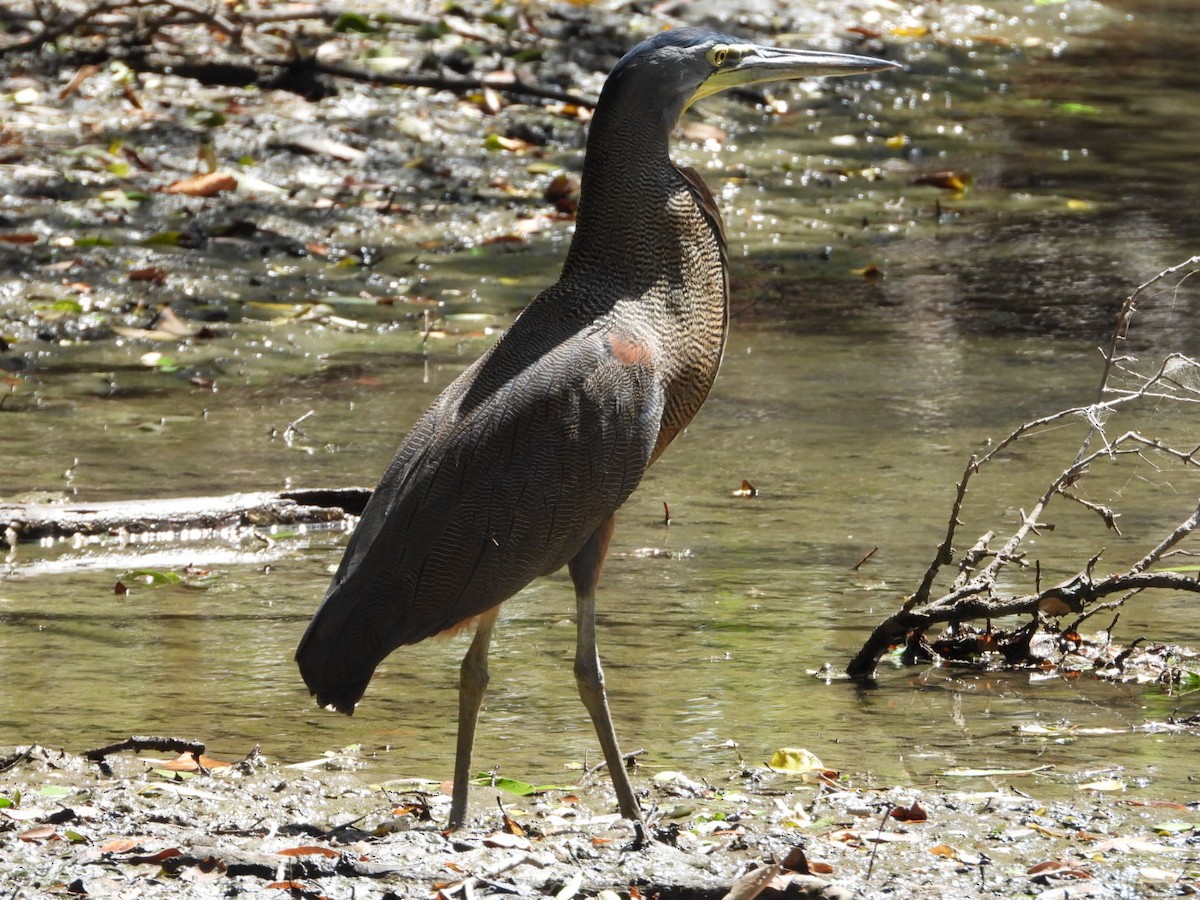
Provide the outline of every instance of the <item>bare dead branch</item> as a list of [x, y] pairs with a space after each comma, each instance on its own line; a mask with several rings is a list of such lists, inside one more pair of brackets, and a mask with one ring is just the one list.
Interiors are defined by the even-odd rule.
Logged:
[[98, 762], [104, 760], [108, 755], [129, 750], [136, 752], [148, 750], [189, 754], [198, 760], [206, 751], [206, 745], [202, 742], [169, 737], [145, 736], [131, 736], [130, 738], [99, 748], [86, 751], [84, 755], [87, 759]]
[[[853, 678], [871, 677], [883, 652], [934, 625], [1013, 616], [1033, 616], [1031, 625], [1072, 612], [1077, 614], [1076, 624], [1099, 611], [1115, 609], [1137, 593], [1152, 589], [1200, 593], [1200, 579], [1180, 573], [1148, 570], [1169, 555], [1189, 552], [1177, 546], [1200, 527], [1200, 504], [1173, 531], [1124, 571], [1096, 578], [1095, 572], [1100, 553], [1094, 554], [1071, 579], [1043, 590], [1039, 570], [1033, 593], [1004, 593], [999, 586], [1001, 574], [1010, 566], [1025, 564], [1022, 546], [1028, 538], [1054, 526], [1044, 522], [1045, 510], [1058, 495], [1096, 514], [1107, 528], [1121, 535], [1116, 523], [1121, 514], [1114, 505], [1087, 498], [1076, 487], [1099, 467], [1138, 459], [1158, 471], [1179, 470], [1191, 473], [1200, 462], [1200, 444], [1181, 447], [1168, 438], [1129, 428], [1117, 433], [1110, 427], [1114, 413], [1136, 404], [1193, 403], [1200, 401], [1200, 361], [1179, 352], [1165, 353], [1153, 371], [1140, 371], [1137, 358], [1118, 355], [1144, 292], [1155, 283], [1200, 263], [1200, 255], [1162, 272], [1137, 287], [1121, 307], [1109, 348], [1104, 353], [1104, 369], [1096, 400], [1087, 406], [1073, 407], [1023, 423], [981, 455], [972, 456], [965, 467], [952, 504], [945, 535], [916, 591], [902, 603], [901, 609], [878, 625], [846, 669]], [[1030, 439], [1075, 420], [1087, 429], [1073, 461], [1051, 480], [1032, 505], [1021, 510], [1019, 523], [998, 549], [992, 549], [997, 532], [988, 529], [959, 560], [957, 572], [948, 589], [936, 599], [934, 587], [943, 568], [951, 564], [955, 555], [953, 543], [959, 529], [969, 481], [989, 463], [1001, 458], [1017, 442]], [[1116, 388], [1109, 383], [1115, 371], [1131, 379], [1133, 385]], [[1098, 602], [1114, 595], [1121, 595], [1116, 601]]]

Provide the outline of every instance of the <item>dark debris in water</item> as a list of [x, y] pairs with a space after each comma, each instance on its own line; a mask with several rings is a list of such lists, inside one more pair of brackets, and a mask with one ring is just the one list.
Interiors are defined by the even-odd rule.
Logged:
[[[252, 753], [236, 765], [196, 755], [196, 742], [137, 738], [104, 748], [108, 771], [85, 757], [36, 745], [0, 758], [0, 883], [26, 893], [108, 897], [225, 896], [273, 889], [304, 897], [468, 897], [549, 896], [623, 900], [780, 897], [1009, 896], [1178, 896], [1200, 892], [1194, 847], [1200, 838], [1200, 804], [1185, 799], [1081, 789], [1075, 802], [1042, 802], [1030, 772], [996, 770], [970, 778], [970, 789], [853, 787], [850, 782], [816, 785], [763, 769], [731, 772], [724, 784], [684, 797], [674, 788], [685, 776], [656, 777], [644, 792], [650, 840], [638, 841], [630, 825], [603, 811], [611, 804], [604, 787], [561, 788], [522, 798], [476, 793], [476, 815], [467, 827], [453, 834], [440, 831], [449, 799], [427, 781], [369, 785], [354, 773], [354, 750], [286, 767]], [[154, 760], [125, 753], [155, 746], [185, 750], [179, 758]]]
[[1040, 679], [1092, 677], [1117, 683], [1157, 684], [1169, 689], [1200, 690], [1200, 652], [1189, 647], [1137, 638], [1126, 644], [1113, 641], [1109, 630], [1087, 635], [1070, 626], [1059, 628], [1051, 621], [1033, 620], [1019, 627], [997, 628], [960, 623], [953, 624], [931, 639], [925, 630], [912, 630], [898, 651], [904, 664], [931, 662], [994, 669], [1029, 669]]

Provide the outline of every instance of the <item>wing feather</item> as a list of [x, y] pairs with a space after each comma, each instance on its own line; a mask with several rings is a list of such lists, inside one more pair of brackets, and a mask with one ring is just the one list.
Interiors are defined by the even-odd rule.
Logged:
[[391, 650], [441, 632], [502, 602], [538, 576], [559, 569], [636, 488], [651, 458], [662, 419], [664, 396], [648, 357], [632, 360], [615, 354], [603, 324], [557, 336], [546, 331], [532, 306], [494, 348], [446, 389], [407, 437], [371, 498], [322, 605], [296, 653], [305, 681], [321, 703], [349, 712], [361, 696], [376, 666]]

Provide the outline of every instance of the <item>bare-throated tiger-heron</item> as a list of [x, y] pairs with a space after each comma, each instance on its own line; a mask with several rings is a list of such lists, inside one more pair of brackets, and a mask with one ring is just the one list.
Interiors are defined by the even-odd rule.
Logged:
[[295, 654], [304, 679], [320, 705], [351, 713], [380, 662], [396, 648], [475, 622], [475, 635], [463, 661], [450, 827], [464, 823], [476, 720], [488, 678], [488, 649], [499, 606], [536, 578], [568, 565], [577, 600], [577, 647], [574, 668], [580, 695], [593, 721], [624, 818], [642, 819], [611, 721], [595, 639], [595, 590], [618, 510], [638, 485], [647, 469], [697, 413], [717, 375], [728, 326], [727, 256], [720, 215], [712, 195], [696, 171], [672, 164], [668, 140], [682, 112], [696, 100], [736, 86], [787, 79], [863, 73], [894, 67], [895, 63], [862, 56], [762, 46], [716, 32], [680, 27], [643, 41], [619, 61], [607, 78], [590, 124], [575, 232], [558, 282], [538, 295], [491, 348], [448, 386], [409, 432], [371, 497], [334, 577]]

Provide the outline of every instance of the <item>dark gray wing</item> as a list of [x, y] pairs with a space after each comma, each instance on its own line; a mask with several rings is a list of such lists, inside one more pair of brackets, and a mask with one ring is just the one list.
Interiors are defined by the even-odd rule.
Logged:
[[411, 431], [373, 494], [325, 598], [296, 652], [302, 675], [319, 702], [349, 713], [361, 696], [377, 664], [394, 649], [445, 630], [502, 602], [538, 576], [559, 569], [636, 488], [651, 458], [663, 411], [663, 392], [652, 371], [655, 347], [633, 331], [612, 332], [601, 323], [560, 336], [542, 326], [540, 309], [531, 306], [493, 350], [454, 381]]

